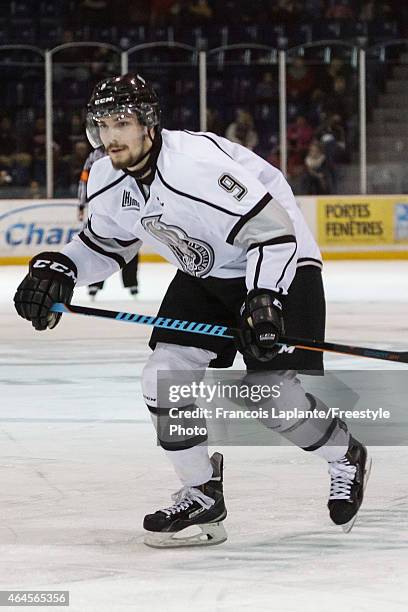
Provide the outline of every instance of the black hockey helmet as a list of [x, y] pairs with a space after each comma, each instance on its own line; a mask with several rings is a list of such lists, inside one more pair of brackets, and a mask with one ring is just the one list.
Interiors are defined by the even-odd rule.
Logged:
[[160, 125], [160, 110], [158, 97], [150, 84], [139, 75], [129, 73], [124, 75], [105, 79], [98, 83], [94, 89], [87, 107], [86, 129], [88, 138], [92, 146], [96, 148], [102, 144], [99, 133], [98, 119], [115, 114], [125, 114], [132, 113], [136, 115], [140, 123], [148, 128], [153, 128]]

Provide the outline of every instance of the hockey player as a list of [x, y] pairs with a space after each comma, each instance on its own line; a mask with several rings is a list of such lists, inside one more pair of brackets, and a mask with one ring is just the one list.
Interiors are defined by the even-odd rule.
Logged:
[[[31, 260], [28, 274], [17, 289], [14, 306], [38, 330], [55, 327], [62, 315], [49, 312], [53, 302], [70, 302], [75, 287], [103, 280], [132, 259], [143, 241], [179, 268], [164, 297], [158, 315], [190, 321], [205, 321], [242, 327], [239, 346], [248, 369], [249, 382], [260, 377], [274, 378], [277, 370], [283, 383], [279, 407], [326, 408], [318, 399], [305, 393], [295, 371], [323, 371], [321, 354], [304, 351], [280, 352], [277, 344], [285, 323], [286, 333], [316, 339], [324, 338], [325, 310], [319, 250], [298, 209], [292, 193], [282, 174], [251, 152], [210, 133], [161, 130], [159, 100], [149, 84], [137, 74], [106, 79], [96, 86], [88, 106], [87, 133], [93, 147], [104, 145], [108, 154], [93, 165], [88, 182], [89, 219], [86, 228], [60, 252], [42, 252]], [[155, 546], [197, 545], [222, 542], [227, 538], [222, 523], [227, 514], [223, 494], [223, 458], [218, 452], [209, 458], [204, 434], [169, 441], [158, 433], [159, 441], [183, 485], [169, 506], [145, 517], [146, 543]], [[323, 457], [328, 463], [331, 483], [328, 505], [333, 522], [340, 525], [351, 525], [361, 504], [369, 461], [365, 447], [350, 436], [344, 423], [336, 419], [321, 419], [274, 422], [269, 425], [303, 450]], [[149, 344], [153, 351], [143, 371], [143, 396], [154, 421], [169, 412], [169, 403], [157, 397], [157, 373], [178, 371], [200, 377], [208, 366], [230, 367], [237, 351], [234, 342], [212, 336], [155, 328]], [[192, 525], [201, 527], [201, 535], [185, 536], [183, 530]]]

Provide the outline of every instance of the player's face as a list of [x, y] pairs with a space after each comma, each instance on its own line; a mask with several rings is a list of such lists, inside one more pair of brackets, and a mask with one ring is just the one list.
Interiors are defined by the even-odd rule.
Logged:
[[122, 169], [131, 168], [135, 166], [140, 158], [147, 152], [151, 145], [151, 140], [146, 137], [147, 133], [147, 129], [139, 123], [136, 117], [131, 114], [117, 114], [99, 119], [98, 122], [100, 137], [115, 169]]

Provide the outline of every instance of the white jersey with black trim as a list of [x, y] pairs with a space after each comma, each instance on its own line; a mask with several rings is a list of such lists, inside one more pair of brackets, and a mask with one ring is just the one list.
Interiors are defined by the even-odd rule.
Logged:
[[163, 130], [161, 148], [153, 181], [148, 187], [124, 171], [114, 169], [109, 158], [104, 157], [93, 164], [88, 183], [89, 217], [87, 227], [62, 250], [78, 265], [78, 285], [85, 285], [108, 277], [132, 258], [143, 242], [187, 274], [202, 278], [208, 277], [229, 278], [246, 276], [247, 289], [265, 288], [286, 294], [295, 273], [297, 261], [297, 245], [294, 226], [286, 210], [246, 164], [240, 163], [203, 135], [193, 135], [187, 132]]
[[281, 171], [245, 147], [209, 132], [192, 132], [185, 130], [193, 137], [201, 137], [201, 141], [207, 139], [209, 149], [214, 146], [220, 148], [227, 154], [257, 177], [267, 190], [287, 211], [294, 225], [297, 242], [297, 266], [314, 265], [322, 268], [322, 259], [320, 250], [309, 228], [297, 203], [291, 188]]

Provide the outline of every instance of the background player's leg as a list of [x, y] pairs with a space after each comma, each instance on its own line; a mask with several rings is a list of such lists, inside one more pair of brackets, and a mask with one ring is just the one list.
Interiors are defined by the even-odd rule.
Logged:
[[98, 291], [102, 290], [104, 285], [104, 281], [101, 281], [97, 283], [94, 283], [88, 286], [88, 294], [93, 300], [98, 292]]
[[123, 267], [122, 272], [122, 278], [124, 287], [129, 289], [131, 295], [137, 295], [138, 291], [138, 266], [139, 256], [137, 253], [134, 258]]

